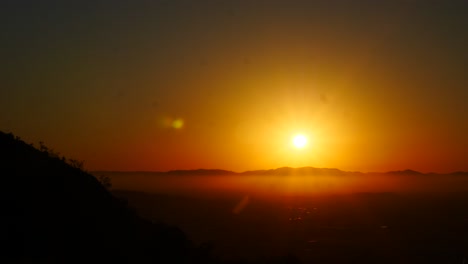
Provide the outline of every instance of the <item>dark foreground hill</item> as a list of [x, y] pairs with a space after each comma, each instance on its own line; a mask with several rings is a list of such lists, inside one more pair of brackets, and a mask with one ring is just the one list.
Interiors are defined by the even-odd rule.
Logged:
[[[157, 222], [148, 221], [140, 217], [121, 200], [114, 197], [95, 177], [81, 169], [79, 162], [69, 161], [43, 146], [39, 150], [15, 137], [11, 134], [6, 134], [0, 131], [0, 201], [1, 205], [0, 232], [0, 263], [240, 263], [253, 263], [249, 262], [230, 261], [212, 257], [211, 246], [195, 246], [180, 229]], [[296, 258], [291, 256], [267, 258], [260, 263], [297, 263]]]
[[161, 224], [151, 223], [140, 218], [119, 200], [115, 198], [91, 175], [57, 157], [46, 151], [40, 151], [9, 134], [0, 132], [0, 164], [1, 180], [0, 200], [1, 204], [0, 237], [1, 242], [0, 263], [7, 263], [156, 263], [181, 263], [194, 262], [196, 257], [195, 248], [179, 229]]

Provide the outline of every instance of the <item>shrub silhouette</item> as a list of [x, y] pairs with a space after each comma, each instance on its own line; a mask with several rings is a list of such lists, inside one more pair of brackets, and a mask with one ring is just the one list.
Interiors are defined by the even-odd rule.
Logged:
[[110, 177], [104, 175], [100, 175], [98, 176], [97, 177], [98, 181], [107, 189], [110, 189], [112, 187], [112, 183]]

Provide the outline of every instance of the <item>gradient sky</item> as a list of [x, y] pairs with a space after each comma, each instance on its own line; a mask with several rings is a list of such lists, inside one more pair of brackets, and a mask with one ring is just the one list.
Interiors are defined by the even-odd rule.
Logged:
[[[293, 166], [337, 167], [344, 170], [383, 171], [410, 168], [426, 172], [468, 171], [468, 1], [370, 1], [266, 1], [214, 1], [169, 0], [161, 1], [91, 1], [7, 0], [0, 3], [1, 54], [0, 130], [14, 133], [29, 142], [42, 142], [67, 156], [85, 161], [88, 170], [154, 170], [219, 168], [237, 171]], [[291, 135], [305, 133], [311, 142], [307, 148], [298, 151], [290, 146]]]

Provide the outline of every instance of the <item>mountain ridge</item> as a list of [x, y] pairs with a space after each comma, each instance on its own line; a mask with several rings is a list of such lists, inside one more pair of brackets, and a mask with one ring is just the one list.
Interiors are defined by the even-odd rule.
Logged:
[[254, 170], [250, 170], [239, 172], [221, 169], [194, 169], [180, 170], [158, 171], [109, 171], [103, 170], [93, 171], [93, 173], [111, 173], [126, 174], [130, 173], [149, 174], [172, 175], [205, 175], [203, 176], [214, 175], [220, 176], [227, 175], [277, 175], [275, 176], [284, 175], [331, 175], [335, 176], [358, 175], [372, 175], [376, 174], [381, 175], [390, 175], [421, 176], [428, 175], [426, 176], [460, 175], [464, 175], [468, 176], [468, 171], [457, 171], [446, 173], [435, 173], [433, 172], [425, 173], [410, 169], [381, 172], [370, 172], [350, 171], [346, 171], [335, 168], [322, 168], [309, 166], [301, 167], [286, 167], [288, 166], [272, 169]]

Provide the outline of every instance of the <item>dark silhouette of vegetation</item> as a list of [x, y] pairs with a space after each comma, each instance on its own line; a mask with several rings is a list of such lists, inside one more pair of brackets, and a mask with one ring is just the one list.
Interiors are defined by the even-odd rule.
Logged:
[[[83, 171], [85, 171], [84, 165], [84, 161], [79, 160], [75, 159], [67, 158], [65, 156], [61, 156], [61, 154], [48, 147], [43, 143], [45, 142], [40, 141], [39, 144], [39, 150], [45, 154], [49, 157], [53, 159], [59, 159], [64, 162], [65, 162], [74, 168]], [[105, 175], [99, 175], [94, 177], [107, 189], [109, 189], [112, 187], [111, 178]], [[20, 138], [16, 136], [15, 138], [18, 142], [22, 140]], [[29, 145], [32, 146], [34, 145]]]
[[[46, 146], [41, 142], [38, 150], [11, 134], [0, 133], [0, 169], [2, 173], [0, 197], [2, 216], [0, 219], [0, 263], [233, 263], [211, 256], [212, 246], [196, 246], [179, 228], [162, 223], [149, 221], [140, 217], [120, 199], [116, 198], [107, 190], [111, 185], [109, 178], [97, 176], [97, 178], [83, 170], [83, 162], [67, 159]], [[263, 263], [296, 263], [286, 259], [275, 259]]]
[[[60, 159], [60, 160], [68, 163], [72, 167], [80, 170], [84, 170], [84, 161], [82, 161], [75, 159], [68, 159], [64, 156], [61, 156], [61, 154], [48, 147], [43, 143], [45, 142], [40, 141], [39, 144], [39, 150], [49, 157], [55, 159]], [[15, 138], [19, 141], [20, 141], [19, 137]]]
[[97, 178], [100, 183], [107, 189], [110, 189], [112, 186], [111, 178], [109, 176], [103, 175], [98, 175]]

